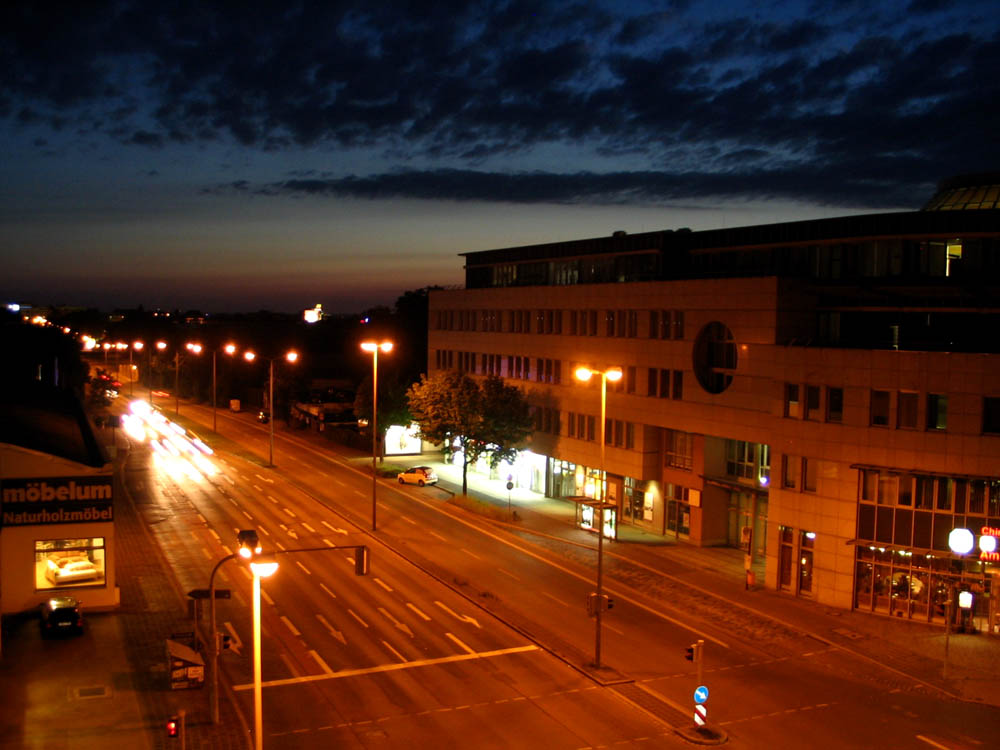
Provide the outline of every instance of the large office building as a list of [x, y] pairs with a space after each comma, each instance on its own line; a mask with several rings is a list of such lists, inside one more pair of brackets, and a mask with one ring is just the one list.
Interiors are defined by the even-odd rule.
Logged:
[[603, 467], [617, 525], [630, 524], [684, 544], [744, 546], [765, 572], [763, 585], [830, 605], [943, 624], [951, 594], [972, 607], [953, 616], [968, 626], [996, 634], [1000, 567], [1000, 288], [1000, 174], [948, 180], [922, 210], [702, 231], [670, 230], [465, 253], [466, 288], [433, 292], [430, 298], [429, 370], [458, 369], [476, 375], [494, 374], [523, 386], [537, 418], [529, 446], [515, 466], [503, 468], [518, 484], [552, 497], [593, 497], [601, 485], [600, 386], [575, 380], [576, 367], [621, 368], [624, 377], [608, 386]]

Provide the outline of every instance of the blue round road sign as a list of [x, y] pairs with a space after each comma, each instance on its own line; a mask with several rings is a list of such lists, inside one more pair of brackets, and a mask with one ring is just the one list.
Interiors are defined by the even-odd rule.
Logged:
[[709, 692], [707, 686], [698, 686], [694, 692], [694, 699], [696, 704], [702, 704], [706, 702], [708, 698]]

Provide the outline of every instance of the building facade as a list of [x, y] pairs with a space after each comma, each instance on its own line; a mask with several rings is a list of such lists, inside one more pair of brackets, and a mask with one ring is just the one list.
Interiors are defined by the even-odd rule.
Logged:
[[[971, 628], [999, 633], [1000, 558], [994, 545], [1000, 532], [1000, 289], [1000, 180], [996, 174], [947, 182], [924, 210], [708, 231], [665, 231], [466, 253], [466, 288], [430, 294], [429, 369], [498, 375], [523, 387], [537, 417], [528, 452], [508, 471], [518, 484], [553, 497], [594, 496], [601, 474], [599, 386], [576, 381], [576, 367], [622, 368], [623, 378], [608, 385], [604, 455], [608, 499], [616, 503], [616, 521], [690, 544], [743, 546], [757, 563], [765, 562], [765, 585], [834, 606], [941, 623], [948, 617]], [[953, 549], [954, 529], [969, 529], [973, 549], [960, 554]], [[948, 599], [961, 592], [969, 610], [951, 609]]]

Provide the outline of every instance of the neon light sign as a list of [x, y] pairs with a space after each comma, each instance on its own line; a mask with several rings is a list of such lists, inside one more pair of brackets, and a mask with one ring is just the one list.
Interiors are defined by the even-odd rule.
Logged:
[[1000, 535], [1000, 528], [984, 526], [980, 530], [980, 534], [977, 545], [973, 534], [970, 530], [962, 528], [954, 528], [949, 535], [949, 546], [952, 551], [961, 555], [968, 554], [978, 545], [979, 551], [979, 561], [1000, 562], [1000, 544], [997, 539]]

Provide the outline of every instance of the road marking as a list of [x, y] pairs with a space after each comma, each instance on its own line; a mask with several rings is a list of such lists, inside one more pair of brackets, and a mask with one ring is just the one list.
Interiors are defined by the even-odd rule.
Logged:
[[542, 594], [547, 597], [560, 604], [567, 607], [570, 606], [564, 601], [547, 592], [542, 591]]
[[384, 589], [388, 592], [392, 592], [394, 590], [385, 583], [378, 577], [374, 577], [374, 581]]
[[231, 485], [231, 486], [235, 487], [236, 483], [236, 482], [227, 475], [226, 474], [222, 474], [223, 478], [225, 478]]
[[212, 536], [218, 541], [221, 542], [221, 538], [219, 534], [213, 529], [210, 528], [209, 531]]
[[294, 530], [288, 528], [287, 533], [292, 539], [298, 540], [298, 536]]
[[483, 559], [481, 557], [475, 554], [464, 548], [460, 548], [460, 552], [461, 551], [470, 556], [478, 560], [479, 560]]
[[425, 621], [430, 621], [431, 618], [420, 610], [420, 609], [413, 604], [409, 602], [405, 605], [413, 611]]
[[428, 533], [433, 536], [444, 542], [448, 542], [448, 539], [447, 539], [443, 536], [433, 531], [429, 530], [428, 529]]
[[498, 568], [498, 570], [508, 576], [517, 581], [520, 581], [521, 579], [512, 573], [502, 568]]
[[367, 497], [367, 494], [356, 489], [355, 488], [354, 493], [364, 498], [365, 497]]
[[410, 518], [410, 517], [403, 515], [405, 516], [398, 516], [401, 518], [406, 522], [412, 525], [417, 525], [417, 522]]
[[200, 547], [201, 551], [203, 555], [206, 559], [212, 559], [212, 555], [210, 551], [206, 548], [204, 547]]
[[302, 569], [306, 574], [311, 576], [312, 574], [310, 570], [302, 563], [301, 562], [296, 560], [296, 565]]
[[270, 478], [262, 476], [263, 475], [257, 474], [255, 476], [262, 481], [268, 483], [273, 483], [274, 480]]
[[241, 510], [242, 513], [248, 520], [253, 521], [253, 516], [245, 511], [246, 510]]
[[204, 516], [203, 516], [200, 512], [196, 514], [203, 524], [208, 525], [208, 523]]
[[230, 501], [234, 506], [239, 507], [238, 504], [235, 499], [227, 495], [226, 499]]
[[621, 636], [625, 635], [622, 631], [610, 625], [604, 620], [602, 618], [602, 627], [607, 629]]
[[[262, 682], [262, 687], [273, 687], [284, 686], [330, 679], [336, 679], [406, 669], [410, 669], [478, 659], [484, 659], [529, 652], [539, 651], [539, 647], [533, 644], [529, 645], [485, 652], [476, 652], [464, 654], [458, 654], [445, 657], [400, 663], [387, 664], [373, 667], [349, 670], [342, 670], [329, 675], [314, 675], [274, 680]], [[254, 689], [254, 683], [247, 683], [234, 686], [234, 690], [243, 691]], [[296, 670], [290, 667], [290, 671], [294, 674]]]
[[292, 511], [288, 509], [283, 507], [282, 510], [284, 512], [293, 518], [297, 517], [295, 513]]
[[344, 529], [336, 527], [324, 520], [320, 522], [333, 532], [338, 533], [346, 536], [348, 532]]
[[238, 567], [242, 575], [250, 581], [253, 581], [253, 576], [250, 570], [246, 567], [242, 565]]
[[463, 649], [469, 654], [473, 654], [476, 652], [468, 646], [450, 632], [446, 632], [445, 635]]
[[264, 493], [262, 492], [264, 492], [263, 488], [256, 484], [252, 484], [253, 488], [258, 492]]
[[940, 750], [950, 750], [949, 747], [938, 743], [928, 738], [921, 735], [916, 735], [916, 739], [920, 740]]
[[337, 546], [333, 544], [329, 539], [325, 538], [321, 539], [327, 546], [332, 547]]
[[257, 530], [263, 532], [266, 536], [270, 536], [271, 534], [263, 527], [258, 525]]
[[322, 583], [319, 583], [320, 587], [331, 597], [333, 598], [337, 598], [335, 593], [333, 592]]
[[297, 677], [294, 678], [301, 678], [301, 672], [299, 669], [290, 659], [284, 652], [278, 652], [282, 660], [291, 673]]
[[281, 620], [295, 636], [301, 636], [300, 632], [294, 625], [286, 616], [283, 615], [279, 617]]
[[435, 601], [435, 604], [448, 613], [460, 621], [472, 624], [481, 629], [481, 627], [475, 618], [467, 615], [460, 615], [456, 613], [440, 601]]
[[276, 541], [275, 544], [279, 549], [283, 551], [287, 551], [287, 547], [286, 549], [281, 543]]
[[383, 645], [398, 658], [401, 662], [406, 663], [409, 661], [386, 641], [382, 640]]
[[261, 589], [261, 596], [269, 605], [274, 606], [274, 600], [269, 596], [265, 590]]
[[302, 526], [311, 533], [316, 533], [316, 530], [307, 524], [308, 523], [302, 522]]
[[369, 627], [367, 623], [358, 615], [350, 608], [347, 611], [352, 617], [364, 627], [367, 628]]
[[269, 494], [265, 496], [273, 503], [278, 505], [278, 500]]
[[318, 664], [325, 674], [333, 674], [333, 671], [320, 656], [315, 650], [311, 650], [308, 652]]
[[344, 645], [346, 645], [346, 639], [341, 631], [338, 630], [321, 615], [317, 613], [316, 617], [324, 626], [332, 636], [340, 641]]
[[384, 617], [392, 622], [396, 628], [407, 634], [410, 638], [414, 637], [413, 633], [409, 627], [397, 619], [385, 609], [379, 606], [378, 610]]

